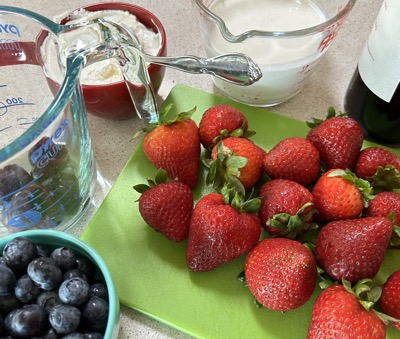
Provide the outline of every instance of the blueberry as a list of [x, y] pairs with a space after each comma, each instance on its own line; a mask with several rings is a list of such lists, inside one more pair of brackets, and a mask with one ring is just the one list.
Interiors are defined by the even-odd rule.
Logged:
[[85, 324], [92, 330], [97, 331], [101, 331], [105, 329], [107, 324], [108, 315], [109, 307], [108, 302], [101, 298], [94, 296], [89, 299], [87, 303], [82, 307], [82, 317], [85, 321]]
[[49, 321], [51, 325], [57, 333], [62, 334], [68, 334], [74, 332], [78, 327], [80, 323], [81, 317], [81, 312], [77, 307], [69, 305], [60, 304], [53, 307], [49, 314]]
[[64, 339], [86, 339], [85, 335], [81, 333], [77, 332], [73, 332], [75, 333], [72, 333], [62, 337]]
[[3, 255], [5, 259], [8, 266], [13, 269], [18, 270], [25, 270], [30, 262], [37, 257], [37, 248], [35, 244], [29, 239], [24, 237], [16, 237], [7, 243], [3, 250]]
[[50, 256], [53, 259], [57, 266], [59, 266], [62, 271], [64, 272], [73, 268], [74, 268], [75, 264], [76, 264], [76, 260], [74, 252], [70, 249], [66, 247], [61, 247], [54, 249]]
[[40, 294], [41, 290], [33, 281], [29, 276], [28, 274], [25, 274], [17, 280], [16, 284], [14, 289], [15, 295], [21, 302], [28, 303], [34, 300]]
[[31, 262], [28, 266], [27, 272], [31, 279], [41, 288], [47, 290], [51, 290], [55, 288], [59, 285], [62, 280], [62, 273], [60, 269], [54, 262], [51, 258], [45, 257], [39, 257]]
[[49, 312], [50, 312], [52, 308], [56, 305], [61, 303], [61, 301], [59, 298], [57, 289], [53, 290], [43, 290], [39, 295], [36, 300], [36, 303], [42, 306]]
[[15, 297], [14, 293], [11, 293], [4, 296], [0, 296], [0, 313], [4, 316], [11, 312], [11, 311], [16, 309], [22, 307], [22, 302]]
[[30, 304], [24, 306], [21, 308], [14, 310], [7, 315], [5, 319], [5, 326], [6, 330], [11, 336], [21, 338], [21, 337], [30, 338], [41, 335], [39, 334], [44, 331], [48, 324], [47, 318], [48, 314], [46, 310], [42, 307], [36, 304]]
[[66, 280], [77, 277], [84, 279], [85, 281], [89, 281], [89, 280], [85, 274], [83, 272], [76, 268], [72, 268], [74, 269], [69, 270], [63, 274], [63, 280]]
[[98, 332], [93, 332], [89, 333], [85, 333], [85, 339], [102, 339], [104, 338], [103, 334], [102, 334]]
[[38, 255], [40, 257], [50, 257], [51, 252], [47, 245], [45, 244], [38, 244], [36, 245], [37, 249]]
[[50, 228], [58, 225], [51, 217], [55, 212], [56, 208], [55, 201], [56, 201], [52, 192], [43, 186], [36, 183], [34, 183], [24, 187], [13, 195], [6, 209], [6, 223], [15, 228], [16, 230], [21, 231], [35, 227], [38, 228]]
[[94, 283], [90, 285], [89, 290], [89, 296], [96, 296], [108, 301], [108, 293], [107, 288], [104, 283], [98, 282], [99, 283]]
[[7, 265], [6, 260], [4, 257], [5, 256], [0, 256], [0, 265]]
[[94, 263], [88, 258], [85, 256], [81, 255], [77, 254], [79, 255], [76, 255], [76, 267], [84, 273], [89, 279], [93, 278], [96, 272], [96, 267]]
[[4, 328], [4, 320], [1, 314], [0, 315], [0, 336], [3, 332]]
[[89, 286], [88, 282], [81, 278], [77, 277], [63, 281], [59, 288], [59, 297], [62, 302], [68, 305], [72, 305], [77, 306], [81, 305], [87, 301], [89, 292]]
[[42, 333], [41, 332], [40, 339], [55, 339], [59, 338], [58, 334], [57, 333], [53, 328], [49, 328]]
[[8, 201], [12, 194], [13, 193], [33, 180], [29, 173], [23, 168], [16, 164], [12, 164], [7, 166], [6, 166], [0, 170], [0, 198]]
[[0, 296], [4, 296], [12, 292], [17, 279], [14, 273], [8, 266], [4, 265], [0, 265]]

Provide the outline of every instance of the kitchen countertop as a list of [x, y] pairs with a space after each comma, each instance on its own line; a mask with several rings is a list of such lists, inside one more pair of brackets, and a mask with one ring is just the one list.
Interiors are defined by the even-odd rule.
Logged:
[[[311, 116], [323, 118], [327, 107], [332, 106], [339, 110], [343, 110], [343, 102], [345, 91], [356, 66], [362, 48], [383, 0], [358, 0], [354, 8], [325, 56], [311, 76], [302, 92], [287, 102], [268, 109], [279, 114], [302, 120], [309, 120]], [[91, 206], [78, 225], [69, 231], [78, 237], [133, 152], [137, 142], [130, 139], [143, 123], [137, 117], [122, 121], [105, 120], [89, 115], [89, 126], [97, 167], [104, 184], [97, 189]], [[204, 56], [194, 10], [189, 0], [136, 0], [130, 2], [147, 9], [154, 13], [164, 25], [167, 35], [167, 53], [171, 56], [192, 54], [191, 55]], [[188, 338], [184, 334], [134, 310], [121, 306], [120, 338]], [[29, 9], [50, 18], [66, 11], [97, 2], [107, 1], [79, 0], [74, 1], [56, 0], [2, 0], [0, 5], [7, 5]], [[207, 92], [220, 94], [209, 76], [188, 74], [176, 70], [166, 69], [164, 80], [157, 94], [157, 99], [160, 105], [175, 84], [184, 84]]]

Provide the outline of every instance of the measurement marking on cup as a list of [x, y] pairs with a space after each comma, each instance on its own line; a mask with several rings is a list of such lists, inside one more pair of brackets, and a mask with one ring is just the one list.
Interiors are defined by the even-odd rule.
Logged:
[[12, 127], [13, 126], [7, 126], [7, 127], [0, 129], [0, 133]]
[[0, 101], [0, 116], [1, 116], [7, 113], [9, 107], [20, 106], [35, 105], [34, 103], [28, 102], [24, 102], [22, 98], [21, 97], [18, 97], [14, 98], [8, 98], [4, 100], [6, 101]]

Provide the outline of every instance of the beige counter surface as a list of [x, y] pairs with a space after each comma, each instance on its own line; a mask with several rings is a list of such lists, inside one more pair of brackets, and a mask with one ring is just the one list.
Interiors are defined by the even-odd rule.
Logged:
[[[323, 117], [327, 106], [333, 106], [339, 110], [343, 110], [343, 100], [346, 89], [357, 63], [362, 48], [383, 0], [359, 0], [338, 34], [336, 39], [300, 94], [289, 101], [269, 109], [280, 114], [302, 120], [308, 120], [313, 116]], [[131, 141], [131, 137], [143, 125], [137, 117], [123, 121], [112, 121], [89, 116], [89, 126], [98, 168], [107, 183], [104, 194], [119, 174], [135, 148], [136, 143]], [[156, 14], [165, 27], [167, 33], [168, 55], [173, 56], [190, 54], [204, 57], [194, 10], [189, 0], [124, 0], [145, 8]], [[120, 338], [185, 338], [188, 336], [135, 311], [122, 307], [121, 313]], [[67, 0], [2, 0], [0, 4], [30, 9], [50, 18], [69, 10], [100, 1], [82, 0], [71, 1]], [[158, 92], [158, 99], [160, 104], [175, 84], [183, 84], [212, 93], [219, 94], [214, 86], [210, 77], [204, 75], [198, 76], [166, 68], [165, 78]], [[80, 225], [71, 231], [78, 236], [96, 208], [92, 207], [85, 216]], [[104, 195], [99, 194], [94, 198], [97, 207]]]

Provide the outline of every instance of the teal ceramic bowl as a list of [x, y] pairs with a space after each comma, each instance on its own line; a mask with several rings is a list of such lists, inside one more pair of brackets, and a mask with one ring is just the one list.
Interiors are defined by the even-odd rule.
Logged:
[[118, 336], [119, 330], [120, 308], [119, 301], [112, 278], [108, 269], [102, 258], [100, 256], [93, 248], [81, 240], [73, 236], [63, 232], [48, 230], [26, 230], [28, 231], [19, 232], [0, 239], [0, 252], [1, 254], [6, 244], [12, 239], [18, 236], [26, 237], [36, 243], [40, 243], [48, 245], [49, 249], [54, 249], [63, 246], [70, 248], [76, 253], [86, 256], [95, 263], [98, 269], [96, 278], [104, 281], [107, 287], [109, 300], [109, 310], [108, 321], [104, 336], [105, 339], [116, 339]]

